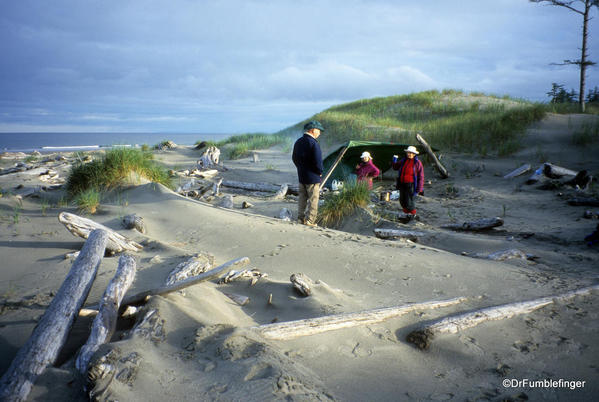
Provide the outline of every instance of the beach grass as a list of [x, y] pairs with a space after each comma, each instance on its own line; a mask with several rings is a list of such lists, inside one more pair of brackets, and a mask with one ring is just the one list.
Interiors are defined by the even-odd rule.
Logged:
[[318, 220], [322, 225], [327, 226], [338, 224], [345, 217], [353, 213], [359, 207], [363, 207], [367, 206], [370, 199], [370, 191], [367, 182], [347, 182], [339, 193], [329, 195], [325, 198], [324, 203], [319, 209]]
[[595, 122], [596, 123], [583, 123], [581, 127], [577, 130], [573, 132], [571, 142], [572, 140], [572, 144], [580, 147], [584, 147], [590, 145], [594, 143], [599, 142], [599, 123]]
[[113, 148], [105, 153], [104, 155], [87, 163], [80, 162], [74, 165], [71, 169], [66, 186], [69, 194], [72, 198], [89, 189], [97, 189], [101, 191], [113, 188], [123, 184], [132, 173], [134, 173], [151, 181], [163, 184], [170, 187], [171, 184], [168, 172], [163, 166], [157, 164], [153, 159], [153, 153], [131, 148]]
[[95, 214], [100, 203], [101, 199], [101, 192], [94, 188], [88, 188], [75, 196], [74, 201], [80, 211], [91, 214]]

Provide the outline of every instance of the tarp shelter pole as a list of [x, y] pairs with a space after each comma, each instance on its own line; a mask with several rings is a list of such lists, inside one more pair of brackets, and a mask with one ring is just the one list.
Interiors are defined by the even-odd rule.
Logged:
[[349, 147], [345, 146], [341, 151], [334, 162], [325, 175], [321, 182], [323, 187], [324, 186], [330, 176], [345, 154]]

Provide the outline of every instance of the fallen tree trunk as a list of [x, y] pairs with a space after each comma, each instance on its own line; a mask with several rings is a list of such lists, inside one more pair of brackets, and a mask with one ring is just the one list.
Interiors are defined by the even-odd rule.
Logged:
[[230, 180], [222, 180], [222, 186], [233, 188], [237, 188], [245, 190], [254, 191], [268, 192], [272, 192], [276, 193], [280, 188], [280, 186], [274, 184], [266, 183], [256, 183], [242, 182]]
[[66, 212], [61, 212], [58, 217], [59, 221], [64, 224], [67, 229], [74, 235], [86, 239], [93, 230], [98, 229], [106, 231], [108, 235], [108, 243], [105, 249], [111, 253], [116, 253], [124, 251], [131, 251], [136, 252], [144, 248], [141, 245], [121, 235], [105, 226], [88, 219]]
[[346, 313], [308, 319], [263, 325], [251, 328], [267, 339], [281, 340], [285, 340], [322, 333], [324, 332], [363, 325], [367, 325], [377, 323], [421, 309], [438, 308], [454, 305], [463, 302], [466, 298], [461, 297], [442, 301], [434, 301], [418, 303], [412, 303], [401, 306], [376, 309], [353, 313]]
[[76, 369], [82, 374], [86, 373], [88, 364], [92, 356], [102, 344], [108, 342], [114, 333], [116, 326], [120, 304], [126, 292], [134, 280], [136, 271], [136, 261], [131, 255], [122, 255], [119, 259], [118, 267], [114, 277], [109, 283], [102, 297], [99, 310], [93, 322], [90, 335], [86, 343], [80, 350], [77, 356], [75, 364]]
[[74, 319], [88, 295], [105, 252], [105, 248], [108, 241], [108, 234], [101, 230], [94, 230], [90, 234], [82, 249], [80, 254], [73, 264], [66, 278], [42, 317], [34, 329], [32, 335], [18, 352], [8, 369], [0, 380], [0, 401], [21, 401], [26, 399], [37, 376], [43, 372], [46, 367], [54, 362], [62, 346], [66, 340]]
[[550, 296], [532, 300], [489, 307], [477, 310], [446, 317], [428, 324], [410, 333], [407, 337], [407, 341], [414, 344], [421, 349], [427, 349], [435, 335], [446, 333], [456, 333], [462, 330], [473, 327], [483, 322], [510, 318], [516, 315], [525, 314], [533, 311], [552, 303], [557, 300], [566, 300], [576, 296], [586, 294], [594, 290], [599, 289], [599, 285], [595, 285], [554, 296]]
[[554, 179], [558, 179], [564, 176], [576, 176], [578, 172], [568, 169], [547, 163], [545, 163], [543, 167], [543, 174], [548, 177]]
[[522, 166], [507, 174], [502, 178], [506, 179], [510, 179], [521, 175], [531, 170], [531, 165], [529, 164], [524, 164]]
[[429, 145], [426, 141], [421, 135], [417, 133], [416, 135], [416, 139], [422, 146], [433, 161], [434, 164], [443, 179], [448, 178], [449, 174], [447, 170], [441, 163], [438, 159]]
[[480, 231], [490, 229], [495, 227], [502, 226], [504, 222], [502, 218], [498, 217], [493, 218], [483, 218], [477, 221], [465, 222], [462, 224], [449, 224], [440, 226], [443, 228], [459, 231]]
[[426, 233], [422, 232], [412, 231], [393, 229], [374, 229], [375, 236], [382, 239], [397, 238], [407, 239], [413, 241], [418, 241], [419, 238], [426, 236]]

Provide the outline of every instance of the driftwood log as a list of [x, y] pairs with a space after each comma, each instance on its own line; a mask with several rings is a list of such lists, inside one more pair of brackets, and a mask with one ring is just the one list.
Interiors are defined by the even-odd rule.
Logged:
[[54, 362], [66, 339], [76, 315], [87, 297], [97, 273], [101, 261], [104, 255], [108, 237], [107, 232], [100, 230], [94, 230], [90, 234], [82, 249], [80, 254], [73, 264], [66, 278], [42, 317], [34, 329], [32, 335], [18, 352], [8, 369], [0, 380], [0, 401], [21, 401], [26, 399], [37, 376], [43, 372], [46, 367]]
[[252, 191], [271, 192], [275, 193], [279, 191], [280, 186], [274, 184], [266, 183], [256, 183], [244, 182], [229, 180], [223, 180], [222, 185], [226, 187], [235, 188]]
[[322, 333], [324, 332], [363, 325], [368, 325], [384, 321], [388, 319], [404, 315], [416, 310], [439, 308], [454, 305], [463, 302], [466, 298], [461, 297], [442, 301], [433, 301], [418, 303], [412, 303], [395, 307], [382, 308], [353, 313], [346, 313], [314, 318], [278, 323], [263, 325], [251, 328], [259, 333], [264, 337], [268, 339], [281, 340], [285, 340]]
[[531, 185], [536, 183], [543, 178], [543, 171], [544, 165], [542, 165], [537, 169], [535, 170], [531, 176], [527, 179], [526, 184]]
[[142, 217], [139, 216], [135, 214], [131, 214], [131, 215], [124, 216], [122, 220], [123, 226], [127, 229], [134, 229], [143, 234], [147, 233], [146, 232], [146, 227]]
[[228, 283], [241, 278], [250, 278], [250, 285], [252, 286], [256, 284], [259, 279], [268, 277], [268, 274], [264, 273], [261, 273], [258, 269], [254, 268], [255, 269], [247, 270], [249, 269], [239, 271], [233, 270], [229, 271], [226, 275], [219, 280], [220, 284], [224, 283]]
[[473, 254], [472, 257], [478, 258], [482, 258], [491, 260], [496, 261], [502, 261], [515, 258], [527, 260], [534, 260], [539, 258], [531, 254], [528, 254], [518, 249], [510, 249], [504, 250], [488, 254], [480, 253]]
[[197, 163], [200, 168], [206, 168], [218, 165], [220, 157], [220, 150], [214, 146], [210, 146], [205, 150], [200, 158]]
[[417, 133], [416, 136], [416, 140], [420, 143], [435, 165], [435, 166], [443, 179], [448, 178], [449, 174], [447, 170], [441, 163], [438, 159], [429, 145], [426, 141], [421, 135]]
[[109, 283], [101, 299], [99, 311], [93, 322], [90, 335], [84, 346], [80, 350], [77, 356], [75, 364], [76, 369], [82, 374], [86, 373], [88, 364], [92, 356], [102, 344], [108, 342], [114, 333], [116, 326], [120, 304], [126, 292], [133, 282], [136, 272], [136, 263], [134, 258], [129, 255], [122, 255], [119, 259], [118, 267], [114, 277]]
[[578, 172], [548, 163], [543, 164], [543, 174], [547, 177], [553, 179], [558, 179], [564, 176], [576, 176]]
[[525, 164], [511, 172], [507, 174], [502, 178], [506, 179], [510, 179], [521, 175], [531, 170], [531, 165], [529, 164]]
[[214, 256], [204, 253], [198, 253], [198, 254], [179, 264], [170, 273], [165, 282], [165, 285], [171, 285], [175, 283], [198, 275], [211, 269], [214, 263]]
[[376, 237], [384, 239], [395, 238], [407, 239], [413, 241], [418, 241], [418, 239], [426, 236], [427, 234], [423, 232], [403, 230], [393, 229], [382, 229], [378, 228], [373, 230]]
[[279, 199], [284, 199], [288, 191], [289, 187], [289, 185], [287, 184], [282, 184], [279, 189], [272, 198], [276, 200]]
[[217, 196], [220, 195], [220, 188], [224, 179], [220, 178], [214, 182], [213, 189], [213, 196]]
[[141, 245], [125, 237], [103, 225], [86, 218], [81, 217], [77, 215], [66, 212], [61, 212], [58, 217], [59, 221], [64, 224], [67, 229], [74, 235], [86, 239], [93, 230], [98, 229], [106, 231], [108, 235], [108, 243], [105, 249], [111, 253], [118, 253], [124, 251], [131, 251], [136, 252], [144, 248]]
[[483, 218], [477, 221], [465, 222], [462, 224], [453, 224], [441, 225], [442, 228], [454, 230], [459, 231], [478, 231], [487, 230], [495, 227], [502, 226], [504, 222], [502, 218], [498, 217], [493, 218]]
[[517, 315], [529, 313], [533, 311], [557, 301], [566, 300], [599, 289], [599, 285], [595, 285], [554, 296], [550, 296], [532, 300], [489, 307], [464, 313], [449, 316], [425, 325], [416, 330], [411, 332], [407, 337], [407, 341], [414, 344], [421, 349], [427, 349], [435, 336], [439, 334], [450, 333], [456, 333], [462, 330], [473, 327], [483, 322], [510, 318]]
[[311, 289], [314, 284], [314, 281], [306, 275], [302, 273], [298, 273], [290, 275], [290, 281], [297, 292], [303, 296], [306, 297], [311, 295], [312, 291]]

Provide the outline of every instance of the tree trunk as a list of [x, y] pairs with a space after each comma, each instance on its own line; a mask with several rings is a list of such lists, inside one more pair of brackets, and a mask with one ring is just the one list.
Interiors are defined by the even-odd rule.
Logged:
[[126, 292], [134, 280], [136, 271], [136, 261], [131, 255], [122, 255], [119, 259], [119, 263], [115, 275], [108, 285], [102, 297], [100, 304], [99, 312], [94, 319], [90, 335], [86, 343], [80, 350], [77, 356], [75, 364], [77, 370], [82, 374], [86, 373], [88, 364], [92, 356], [98, 349], [103, 344], [109, 341], [115, 331], [120, 304]]
[[441, 228], [463, 231], [478, 231], [490, 229], [495, 227], [502, 226], [504, 222], [502, 218], [498, 217], [493, 218], [483, 218], [476, 221], [466, 222], [462, 224], [454, 224], [442, 225]]
[[407, 341], [412, 343], [421, 349], [427, 349], [435, 335], [445, 333], [455, 333], [487, 321], [510, 318], [514, 316], [531, 312], [552, 303], [557, 300], [566, 300], [576, 296], [586, 294], [594, 290], [599, 289], [599, 285], [592, 286], [569, 292], [556, 296], [551, 296], [532, 300], [489, 307], [482, 309], [459, 314], [446, 317], [423, 326], [417, 330], [411, 332], [407, 337]]
[[466, 298], [461, 297], [442, 301], [434, 301], [418, 303], [412, 303], [400, 306], [376, 309], [353, 313], [346, 313], [314, 318], [294, 321], [262, 325], [257, 327], [252, 328], [267, 339], [282, 340], [286, 340], [304, 336], [312, 335], [334, 330], [377, 323], [421, 309], [438, 308], [454, 305], [463, 302]]
[[557, 179], [566, 176], [576, 176], [578, 172], [549, 163], [545, 163], [543, 167], [543, 174], [549, 178], [553, 179]]
[[108, 241], [108, 233], [102, 230], [94, 230], [90, 234], [82, 249], [80, 254], [73, 264], [65, 280], [25, 344], [19, 351], [6, 372], [0, 380], [0, 401], [21, 401], [26, 399], [37, 376], [42, 373], [47, 366], [53, 363], [66, 339], [75, 318], [88, 295], [105, 252], [106, 245]]
[[582, 114], [585, 112], [585, 100], [584, 95], [586, 83], [587, 51], [588, 27], [589, 16], [589, 12], [591, 7], [591, 0], [584, 0], [583, 26], [582, 39], [581, 57], [580, 64], [580, 86], [579, 101]]
[[97, 229], [101, 229], [107, 232], [108, 236], [108, 243], [105, 249], [112, 253], [118, 253], [126, 250], [136, 252], [144, 248], [140, 244], [128, 239], [107, 227], [89, 219], [85, 218], [66, 212], [61, 212], [58, 217], [59, 221], [64, 224], [69, 231], [76, 236], [86, 239], [92, 230]]
[[419, 143], [420, 143], [427, 153], [431, 158], [442, 178], [444, 179], [449, 177], [449, 174], [447, 170], [440, 162], [434, 153], [429, 145], [425, 140], [423, 137], [418, 134], [416, 134], [416, 138]]

